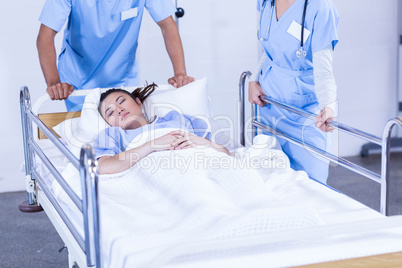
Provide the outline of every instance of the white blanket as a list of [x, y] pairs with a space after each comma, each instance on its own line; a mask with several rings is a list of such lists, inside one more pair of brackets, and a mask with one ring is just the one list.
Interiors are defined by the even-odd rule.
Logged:
[[[266, 137], [263, 142], [247, 149], [237, 151], [234, 158], [209, 148], [199, 148], [153, 153], [143, 159], [128, 170], [115, 175], [101, 175], [99, 179], [99, 203], [101, 231], [101, 248], [104, 267], [146, 267], [153, 258], [170, 247], [183, 243], [208, 239], [218, 239], [253, 235], [287, 229], [303, 228], [322, 224], [326, 214], [333, 214], [333, 207], [322, 207], [322, 196], [329, 203], [340, 195], [308, 179], [306, 172], [296, 172], [289, 167], [289, 160], [282, 151], [270, 148], [276, 142]], [[66, 169], [63, 175], [80, 195], [79, 175], [72, 167]], [[56, 185], [54, 189], [62, 201], [67, 202]], [[151, 137], [155, 138], [166, 133], [162, 130]], [[137, 140], [135, 146], [142, 143]]]

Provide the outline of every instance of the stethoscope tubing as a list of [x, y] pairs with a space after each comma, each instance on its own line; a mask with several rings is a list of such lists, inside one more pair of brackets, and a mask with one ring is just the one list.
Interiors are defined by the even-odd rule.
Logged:
[[302, 21], [301, 36], [301, 48], [303, 48], [304, 42], [304, 31], [305, 19], [306, 15], [307, 3], [308, 0], [305, 0], [305, 2], [303, 12]]
[[[262, 7], [260, 12], [260, 16], [259, 27], [257, 36], [260, 41], [268, 41], [269, 37], [269, 34], [271, 26], [272, 17], [273, 13], [273, 9], [275, 5], [275, 0], [271, 0], [271, 18], [269, 22], [269, 26], [265, 36], [263, 37], [262, 38], [261, 31], [262, 15], [263, 15], [266, 5], [267, 0], [263, 0]], [[303, 11], [302, 19], [301, 32], [300, 47], [297, 51], [296, 55], [298, 56], [296, 57], [303, 57], [305, 56], [305, 52], [303, 48], [304, 44], [304, 29], [306, 13], [307, 5], [308, 0], [305, 0]]]
[[268, 30], [267, 31], [264, 37], [261, 36], [261, 24], [263, 15], [266, 5], [267, 0], [263, 0], [262, 7], [260, 14], [260, 16], [259, 27], [257, 36], [260, 41], [268, 41], [269, 37], [269, 32], [271, 27], [271, 23], [273, 11], [273, 9], [275, 5], [275, 0], [271, 0], [271, 19], [269, 22]]

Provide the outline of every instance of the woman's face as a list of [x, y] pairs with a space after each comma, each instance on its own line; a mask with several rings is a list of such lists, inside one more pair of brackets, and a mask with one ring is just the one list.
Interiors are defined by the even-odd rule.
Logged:
[[137, 102], [130, 96], [126, 93], [122, 92], [113, 92], [104, 99], [101, 105], [101, 112], [102, 116], [106, 121], [109, 125], [121, 127], [123, 129], [134, 129], [142, 126], [147, 124], [146, 120], [142, 112], [142, 104], [137, 97]]

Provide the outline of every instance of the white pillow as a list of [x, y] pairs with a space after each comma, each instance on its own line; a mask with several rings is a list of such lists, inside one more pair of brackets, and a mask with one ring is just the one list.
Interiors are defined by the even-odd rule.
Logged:
[[149, 118], [153, 117], [155, 114], [159, 117], [164, 117], [169, 111], [175, 110], [180, 113], [201, 118], [209, 124], [207, 125], [211, 125], [211, 121], [210, 104], [208, 96], [207, 83], [207, 79], [203, 78], [180, 88], [171, 87], [166, 89], [157, 90], [148, 97], [144, 102], [144, 106], [145, 112]]
[[92, 90], [92, 92], [86, 96], [83, 106], [81, 114], [81, 119], [79, 123], [79, 127], [90, 136], [91, 136], [94, 143], [99, 133], [104, 129], [110, 127], [110, 126], [103, 118], [99, 113], [98, 109], [100, 98], [100, 94], [108, 90], [108, 88], [103, 89], [97, 88]]
[[[144, 110], [149, 119], [156, 115], [163, 118], [169, 111], [175, 110], [184, 114], [198, 117], [210, 124], [211, 116], [210, 111], [210, 107], [207, 89], [207, 79], [204, 78], [179, 88], [176, 88], [170, 85], [160, 85], [144, 102]], [[109, 89], [98, 89], [93, 90], [86, 98], [83, 107], [81, 116], [80, 127], [85, 131], [91, 133], [88, 135], [93, 135], [94, 140], [101, 131], [109, 126], [99, 113], [98, 110], [100, 95]], [[122, 88], [130, 92], [136, 88], [136, 87]]]
[[56, 133], [66, 141], [69, 148], [72, 153], [78, 158], [80, 157], [80, 152], [81, 148], [84, 144], [88, 143], [92, 145], [93, 141], [94, 141], [91, 135], [81, 129], [79, 125], [80, 118], [71, 118], [73, 119], [68, 119], [53, 127]]
[[[150, 118], [154, 115], [161, 117], [165, 116], [169, 111], [175, 110], [186, 115], [195, 116], [204, 120], [209, 126], [209, 131], [211, 131], [211, 120], [210, 105], [207, 88], [207, 79], [203, 78], [180, 88], [176, 88], [170, 85], [161, 85], [144, 101], [144, 109], [146, 114]], [[75, 155], [79, 156], [80, 148], [86, 143], [93, 144], [100, 132], [109, 126], [107, 122], [101, 116], [98, 111], [99, 102], [101, 93], [106, 92], [109, 88], [99, 89], [101, 88], [95, 88], [86, 97], [82, 110], [81, 117], [67, 120], [54, 127], [54, 129], [68, 144]], [[125, 90], [132, 92], [136, 87], [126, 87]]]

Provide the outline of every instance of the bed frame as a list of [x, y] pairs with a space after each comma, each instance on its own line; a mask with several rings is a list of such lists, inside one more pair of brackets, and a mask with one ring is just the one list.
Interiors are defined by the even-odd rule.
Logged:
[[[45, 211], [69, 250], [69, 266], [72, 267], [77, 264], [81, 267], [93, 267], [100, 262], [99, 233], [99, 222], [97, 202], [98, 201], [97, 192], [98, 179], [97, 162], [94, 158], [94, 152], [92, 147], [88, 145], [82, 147], [79, 161], [59, 139], [33, 112], [28, 88], [26, 86], [21, 88], [20, 93], [20, 102], [26, 176], [27, 183], [28, 201], [29, 205], [41, 205]], [[33, 131], [33, 122], [41, 130], [80, 172], [82, 191], [82, 199], [80, 199], [70, 187], [59, 172], [43, 152], [34, 138]], [[59, 204], [49, 188], [44, 182], [42, 177], [35, 169], [35, 156], [39, 157], [49, 171], [54, 177], [71, 200], [83, 214], [83, 218], [85, 234], [85, 239], [82, 239], [70, 220]]]
[[[42, 120], [33, 112], [28, 87], [24, 86], [20, 91], [20, 102], [27, 188], [29, 206], [35, 207], [42, 206], [69, 250], [69, 266], [73, 268], [76, 264], [80, 267], [102, 267], [101, 261], [99, 237], [98, 194], [97, 188], [98, 182], [97, 162], [94, 158], [94, 151], [90, 145], [85, 145], [81, 150], [80, 159], [76, 158]], [[372, 172], [343, 158], [339, 158], [315, 147], [304, 143], [297, 139], [277, 129], [273, 129], [261, 124], [256, 118], [256, 105], [252, 105], [252, 121], [253, 135], [256, 135], [257, 129], [261, 129], [303, 147], [312, 152], [381, 184], [381, 202], [380, 213], [388, 215], [389, 156], [390, 139], [392, 128], [396, 125], [402, 126], [402, 118], [398, 117], [390, 120], [385, 127], [382, 138], [381, 138], [331, 120], [331, 126], [352, 135], [382, 146], [382, 162], [381, 175]], [[80, 172], [82, 191], [82, 199], [77, 196], [43, 152], [34, 138], [33, 131], [33, 123], [41, 130]], [[42, 161], [72, 201], [83, 214], [85, 238], [82, 239], [48, 187], [35, 169], [35, 155]], [[245, 146], [245, 83], [251, 72], [242, 72], [239, 83], [239, 101], [240, 143]], [[334, 262], [332, 264], [341, 266], [359, 263], [372, 259], [380, 263], [402, 262], [402, 252]], [[182, 251], [191, 250], [191, 246], [186, 245], [182, 247], [174, 247], [154, 261], [153, 267], [158, 267]], [[269, 98], [264, 98], [265, 102], [278, 106], [313, 120], [316, 115], [306, 112]], [[401, 219], [397, 218], [388, 225], [392, 226], [402, 223]], [[342, 233], [343, 225], [338, 231]]]
[[[346, 133], [365, 140], [380, 146], [382, 151], [381, 158], [381, 174], [377, 174], [343, 158], [334, 155], [306, 143], [278, 129], [274, 129], [264, 125], [257, 121], [257, 105], [252, 105], [251, 116], [252, 114], [252, 125], [253, 129], [252, 134], [254, 138], [258, 129], [264, 130], [274, 135], [301, 146], [309, 151], [326, 159], [374, 181], [381, 185], [380, 212], [388, 217], [389, 213], [389, 172], [390, 146], [391, 136], [393, 127], [397, 125], [402, 128], [402, 117], [396, 117], [388, 121], [384, 128], [382, 138], [373, 135], [335, 121], [330, 121], [330, 126]], [[239, 116], [242, 128], [240, 130], [241, 144], [245, 146], [245, 135], [244, 131], [245, 119], [244, 103], [245, 95], [244, 91], [246, 78], [252, 74], [248, 71], [241, 73], [239, 85], [239, 99], [241, 109]], [[317, 115], [288, 105], [268, 97], [264, 97], [263, 101], [267, 104], [271, 104], [282, 108], [314, 121]]]

